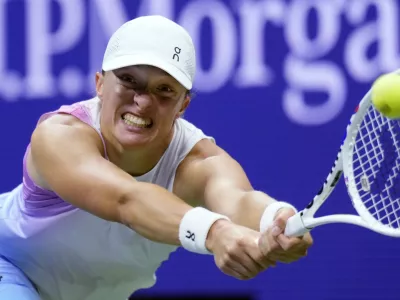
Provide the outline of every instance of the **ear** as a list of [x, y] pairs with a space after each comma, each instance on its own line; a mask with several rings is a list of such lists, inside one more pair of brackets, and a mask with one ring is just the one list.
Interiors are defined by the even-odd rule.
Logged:
[[191, 97], [188, 95], [186, 95], [182, 103], [181, 108], [177, 114], [176, 117], [176, 119], [180, 118], [184, 113], [189, 105], [191, 101]]
[[96, 72], [95, 79], [96, 87], [96, 91], [97, 95], [101, 100], [103, 95], [103, 90], [104, 78], [103, 74], [99, 72]]

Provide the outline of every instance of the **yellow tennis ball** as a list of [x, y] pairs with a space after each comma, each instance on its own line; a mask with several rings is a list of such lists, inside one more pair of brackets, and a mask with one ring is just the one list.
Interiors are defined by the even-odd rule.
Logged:
[[386, 117], [393, 119], [400, 118], [400, 75], [393, 73], [390, 73], [379, 76], [372, 85], [371, 98], [372, 102], [375, 107], [380, 113]]

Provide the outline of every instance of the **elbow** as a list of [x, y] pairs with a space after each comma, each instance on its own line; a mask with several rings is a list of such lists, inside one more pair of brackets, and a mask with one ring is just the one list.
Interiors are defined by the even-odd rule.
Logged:
[[135, 207], [137, 200], [136, 191], [135, 193], [135, 188], [131, 188], [126, 190], [122, 191], [118, 197], [116, 204], [116, 212], [115, 214], [116, 218], [115, 222], [116, 221], [133, 229], [132, 227], [133, 225], [131, 220], [135, 217], [131, 215], [134, 214], [136, 210]]
[[133, 184], [131, 183], [128, 188], [121, 192], [118, 198], [117, 203], [117, 214], [118, 222], [127, 226], [132, 229], [135, 229], [137, 223], [141, 220], [146, 217], [147, 206], [146, 204], [147, 200], [152, 198], [153, 190], [155, 185], [148, 183], [135, 181]]

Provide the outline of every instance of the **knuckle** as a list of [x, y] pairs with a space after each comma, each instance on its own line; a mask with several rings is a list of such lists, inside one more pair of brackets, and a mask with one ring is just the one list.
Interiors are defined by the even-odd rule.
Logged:
[[236, 247], [238, 248], [242, 248], [246, 246], [247, 244], [247, 242], [245, 238], [243, 237], [242, 237], [236, 240]]
[[281, 225], [286, 223], [286, 222], [283, 216], [282, 215], [281, 213], [280, 215], [276, 216], [275, 220], [274, 218], [274, 223], [278, 225]]
[[286, 244], [287, 249], [291, 249], [301, 245], [302, 243], [299, 241], [295, 239], [292, 239], [294, 240], [290, 240], [287, 244], [287, 246]]
[[[283, 251], [288, 251], [290, 248], [290, 244], [286, 242], [280, 244], [280, 249]], [[276, 251], [278, 251], [277, 249]]]
[[230, 253], [233, 251], [234, 245], [232, 243], [228, 243], [224, 245], [224, 253]]
[[225, 251], [228, 255], [232, 257], [237, 255], [237, 253], [246, 247], [247, 243], [245, 238], [240, 238], [236, 240], [231, 244], [227, 246], [226, 245]]
[[282, 248], [283, 248], [284, 245], [280, 245], [277, 243], [273, 242], [270, 244], [269, 251], [270, 252], [274, 252], [278, 251]]
[[270, 247], [268, 246], [261, 248], [260, 251], [260, 259], [262, 259], [268, 256], [272, 252]]
[[230, 257], [226, 254], [224, 254], [218, 259], [217, 264], [217, 265], [221, 270], [224, 269], [228, 268], [229, 265], [231, 261]]
[[255, 261], [259, 263], [265, 260], [266, 255], [262, 252], [261, 251], [251, 257], [255, 260], [253, 261]]
[[230, 274], [230, 270], [226, 265], [222, 265], [221, 267], [220, 265], [220, 269], [223, 273], [227, 274]]
[[302, 250], [300, 251], [307, 252], [307, 249], [312, 245], [307, 242], [304, 242], [298, 247]]
[[221, 265], [225, 267], [225, 266], [229, 265], [229, 264], [231, 260], [231, 258], [229, 254], [227, 253], [224, 255], [223, 256], [221, 260]]
[[301, 257], [303, 257], [307, 256], [307, 251], [308, 253], [307, 249], [302, 249], [302, 251], [300, 253]]
[[237, 250], [237, 249], [236, 245], [229, 245], [231, 246], [227, 246], [225, 250], [225, 257], [228, 259], [230, 259], [235, 256], [235, 254]]

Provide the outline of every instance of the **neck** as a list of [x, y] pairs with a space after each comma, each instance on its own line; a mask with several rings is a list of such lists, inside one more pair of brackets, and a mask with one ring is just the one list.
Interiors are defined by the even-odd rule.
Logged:
[[109, 160], [120, 168], [133, 176], [140, 176], [152, 170], [156, 165], [163, 155], [167, 149], [172, 140], [174, 133], [173, 127], [168, 137], [160, 142], [154, 143], [150, 145], [136, 149], [132, 149], [126, 150], [119, 146], [119, 149], [110, 143], [106, 141], [107, 147], [107, 151]]

